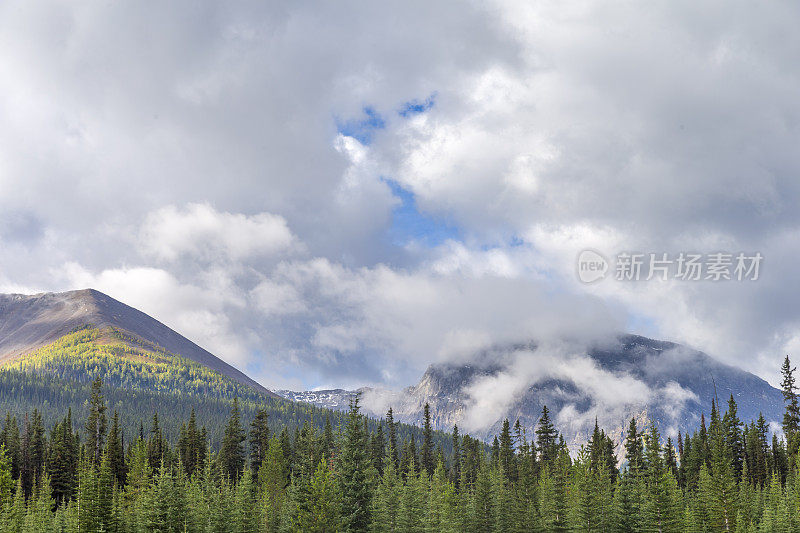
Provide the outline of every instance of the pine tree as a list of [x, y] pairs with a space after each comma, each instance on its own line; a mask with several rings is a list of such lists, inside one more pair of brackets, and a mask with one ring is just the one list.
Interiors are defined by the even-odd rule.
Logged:
[[235, 489], [233, 512], [237, 533], [257, 533], [259, 530], [259, 525], [258, 500], [257, 496], [256, 485], [253, 479], [253, 471], [250, 469], [245, 469]]
[[148, 458], [150, 466], [153, 471], [158, 471], [164, 461], [166, 448], [166, 442], [159, 422], [158, 413], [154, 412], [152, 420], [150, 434], [147, 445], [148, 454]]
[[447, 520], [450, 513], [448, 508], [452, 500], [451, 494], [454, 489], [448, 479], [442, 462], [438, 461], [430, 482], [430, 489], [428, 493], [428, 504], [426, 522], [426, 531], [445, 531], [447, 526]]
[[388, 442], [391, 452], [390, 458], [394, 463], [397, 471], [400, 467], [398, 451], [399, 453], [396, 430], [396, 425], [393, 416], [393, 410], [390, 406], [386, 416], [387, 427], [389, 432], [389, 442]]
[[399, 523], [398, 525], [400, 503], [403, 487], [393, 461], [391, 459], [393, 450], [390, 443], [386, 464], [376, 490], [373, 502], [372, 531], [378, 533], [399, 531]]
[[98, 374], [92, 384], [89, 411], [85, 427], [86, 435], [86, 447], [87, 453], [95, 465], [99, 466], [101, 461], [107, 424], [106, 411], [106, 407], [102, 392], [102, 382]]
[[5, 444], [0, 444], [0, 513], [4, 513], [11, 507], [12, 501], [12, 491], [14, 487], [12, 472], [11, 461], [6, 452]]
[[731, 454], [732, 466], [735, 479], [740, 480], [742, 473], [744, 458], [744, 447], [742, 431], [742, 424], [738, 416], [738, 409], [732, 393], [728, 403], [728, 409], [723, 418], [723, 430], [726, 443]]
[[339, 491], [339, 485], [324, 456], [318, 464], [310, 484], [311, 505], [309, 511], [309, 521], [299, 531], [315, 533], [325, 533], [339, 531], [342, 523], [341, 495]]
[[550, 419], [548, 408], [543, 405], [542, 414], [535, 432], [537, 437], [536, 446], [540, 453], [540, 460], [545, 463], [550, 461], [556, 456], [556, 441], [558, 434]]
[[79, 452], [78, 448], [77, 435], [73, 434], [71, 409], [62, 421], [55, 425], [51, 433], [51, 441], [47, 468], [51, 479], [51, 484], [56, 504], [60, 505], [73, 498], [77, 484], [77, 478], [78, 456]]
[[460, 487], [461, 469], [461, 463], [462, 459], [461, 454], [461, 441], [458, 426], [454, 424], [452, 435], [452, 445], [453, 449], [452, 464], [450, 471], [450, 478], [456, 489], [458, 491]]
[[507, 481], [516, 483], [518, 475], [514, 445], [510, 430], [510, 425], [508, 419], [504, 419], [500, 435], [498, 440], [499, 448], [499, 460], [503, 475]]
[[192, 408], [188, 424], [184, 427], [182, 427], [178, 443], [178, 454], [186, 473], [190, 476], [194, 474], [201, 468], [205, 461], [206, 452], [206, 444], [205, 439], [197, 427], [195, 410]]
[[628, 465], [631, 475], [636, 476], [644, 474], [645, 467], [644, 448], [641, 435], [638, 431], [635, 418], [631, 418], [628, 429], [626, 433], [625, 446], [625, 459]]
[[351, 401], [340, 459], [339, 469], [341, 473], [340, 481], [343, 506], [343, 531], [352, 532], [360, 532], [367, 531], [370, 525], [371, 495], [370, 472], [370, 462], [367, 450], [367, 437], [364, 433], [359, 410], [359, 398], [357, 397]]
[[700, 476], [700, 487], [701, 501], [710, 522], [718, 531], [733, 531], [735, 527], [738, 494], [731, 464], [730, 451], [727, 447], [723, 434], [720, 419], [712, 417], [709, 435], [709, 441], [711, 457], [711, 469], [706, 468], [705, 464], [701, 467]]
[[115, 409], [112, 421], [111, 428], [109, 432], [105, 451], [111, 471], [118, 486], [124, 486], [127, 473], [127, 468], [125, 462], [123, 446], [118, 414]]
[[424, 407], [423, 434], [423, 440], [421, 452], [421, 459], [422, 467], [429, 478], [432, 474], [434, 469], [434, 456], [430, 408], [429, 404], [427, 402]]
[[331, 459], [335, 456], [335, 440], [331, 423], [329, 416], [326, 416], [321, 445], [320, 446], [322, 455]]
[[268, 422], [268, 414], [265, 409], [259, 408], [251, 424], [249, 443], [250, 444], [251, 466], [254, 475], [258, 476], [258, 471], [266, 455], [269, 444], [270, 436]]
[[677, 482], [663, 458], [660, 443], [660, 436], [655, 425], [652, 421], [646, 441], [646, 457], [648, 466], [646, 476], [646, 497], [644, 502], [643, 515], [646, 526], [649, 530], [665, 532], [678, 532], [683, 530], [683, 507]]
[[[425, 529], [426, 505], [426, 482], [419, 468], [412, 464], [409, 467], [408, 474], [405, 485], [402, 490], [398, 515], [398, 531], [413, 533], [423, 533]], [[409, 461], [413, 461], [413, 457], [409, 457]]]
[[20, 461], [20, 436], [18, 423], [16, 417], [12, 417], [10, 413], [7, 412], [3, 429], [0, 435], [0, 444], [3, 444], [5, 447], [12, 466], [12, 476], [15, 480], [19, 477]]
[[783, 421], [783, 429], [788, 443], [790, 443], [790, 452], [793, 456], [797, 449], [798, 432], [800, 434], [800, 403], [798, 400], [797, 389], [794, 373], [796, 368], [792, 367], [787, 354], [781, 369], [783, 379], [781, 384], [784, 401], [786, 402], [786, 408]]
[[495, 512], [495, 497], [494, 490], [490, 473], [490, 467], [482, 461], [478, 469], [473, 498], [473, 521], [476, 531], [492, 531], [496, 519]]
[[244, 449], [245, 433], [241, 425], [238, 399], [235, 398], [233, 404], [230, 414], [229, 420], [226, 426], [222, 443], [219, 454], [222, 468], [222, 473], [230, 480], [234, 482], [238, 480], [244, 468], [245, 460], [245, 453]]
[[384, 459], [386, 454], [385, 445], [385, 439], [383, 431], [383, 425], [379, 422], [377, 429], [371, 438], [371, 442], [370, 446], [372, 459], [372, 464], [379, 476], [384, 471]]

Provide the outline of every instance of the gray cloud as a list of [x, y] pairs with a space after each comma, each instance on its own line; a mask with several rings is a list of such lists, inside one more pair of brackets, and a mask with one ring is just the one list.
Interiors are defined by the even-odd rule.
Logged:
[[[218, 6], [190, 2], [89, 5], [6, 2], [0, 9], [0, 246], [0, 285], [5, 290], [61, 290], [91, 284], [145, 310], [273, 385], [406, 384], [434, 359], [459, 357], [491, 342], [526, 340], [538, 335], [600, 335], [638, 318], [652, 323], [656, 334], [689, 343], [773, 379], [781, 354], [800, 351], [800, 314], [797, 310], [798, 216], [798, 92], [796, 5], [770, 4], [755, 12], [745, 3], [575, 3], [434, 3], [315, 5], [255, 2]], [[601, 251], [760, 250], [766, 258], [762, 279], [750, 284], [578, 284], [574, 275], [575, 255], [587, 246]], [[398, 201], [383, 178], [392, 178], [414, 196], [419, 210], [457, 224], [461, 238], [430, 248], [415, 242], [398, 245], [386, 237]], [[337, 123], [361, 119], [367, 105], [384, 119], [368, 146], [337, 133]], [[436, 94], [434, 106], [422, 114], [400, 117], [402, 103]]]

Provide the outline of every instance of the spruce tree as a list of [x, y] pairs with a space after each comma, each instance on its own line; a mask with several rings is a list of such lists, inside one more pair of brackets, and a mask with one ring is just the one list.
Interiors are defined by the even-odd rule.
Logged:
[[88, 455], [96, 466], [100, 466], [107, 426], [106, 407], [102, 392], [102, 382], [98, 374], [92, 384], [89, 406], [89, 412], [85, 426], [86, 438], [86, 449]]
[[125, 462], [124, 454], [121, 431], [119, 424], [119, 417], [116, 409], [112, 418], [111, 428], [109, 432], [105, 451], [109, 464], [112, 473], [117, 485], [120, 487], [124, 486], [127, 473], [127, 468]]
[[398, 520], [401, 496], [403, 487], [394, 463], [391, 459], [393, 450], [390, 443], [386, 464], [378, 484], [373, 502], [372, 531], [379, 533], [399, 531]]
[[788, 443], [791, 444], [790, 449], [793, 455], [797, 448], [798, 433], [800, 433], [800, 403], [798, 399], [796, 381], [794, 375], [795, 368], [791, 366], [789, 356], [787, 355], [782, 366], [781, 371], [783, 379], [781, 384], [783, 397], [786, 404], [785, 412], [783, 420], [783, 429]]
[[255, 476], [258, 476], [258, 471], [266, 455], [269, 444], [270, 436], [268, 422], [268, 414], [265, 409], [259, 408], [251, 424], [249, 441], [250, 447], [251, 467]]
[[501, 432], [498, 440], [499, 448], [499, 461], [503, 475], [508, 482], [516, 482], [518, 478], [518, 474], [513, 440], [511, 434], [509, 420], [505, 419], [502, 425]]
[[556, 442], [558, 434], [549, 416], [549, 412], [547, 406], [543, 406], [542, 413], [537, 427], [535, 431], [537, 437], [536, 442], [536, 447], [539, 451], [540, 455], [540, 460], [545, 463], [550, 461], [556, 456]]
[[364, 432], [359, 411], [359, 398], [355, 397], [351, 402], [346, 425], [339, 466], [343, 511], [343, 531], [352, 532], [364, 532], [368, 530], [370, 523], [371, 499], [370, 460], [367, 448], [367, 437]]
[[429, 478], [433, 474], [434, 466], [434, 456], [431, 419], [430, 411], [430, 407], [427, 402], [424, 406], [423, 435], [423, 440], [421, 452], [421, 457], [422, 467]]
[[395, 469], [399, 471], [399, 457], [398, 453], [399, 451], [396, 432], [396, 425], [393, 416], [393, 411], [390, 406], [386, 416], [387, 427], [389, 432], [389, 436], [390, 458], [395, 464]]
[[238, 480], [244, 468], [245, 460], [245, 453], [244, 449], [245, 433], [241, 425], [238, 399], [234, 398], [228, 422], [225, 428], [223, 439], [219, 454], [222, 469], [222, 473], [230, 480], [234, 482]]
[[739, 418], [737, 405], [731, 393], [728, 403], [728, 409], [723, 418], [723, 430], [726, 443], [730, 451], [734, 476], [737, 481], [741, 479], [744, 459], [744, 447], [742, 431], [742, 423]]
[[460, 485], [461, 471], [461, 463], [462, 459], [461, 454], [461, 438], [460, 438], [458, 426], [454, 424], [452, 435], [452, 444], [453, 450], [452, 459], [452, 463], [450, 471], [450, 478], [457, 491]]

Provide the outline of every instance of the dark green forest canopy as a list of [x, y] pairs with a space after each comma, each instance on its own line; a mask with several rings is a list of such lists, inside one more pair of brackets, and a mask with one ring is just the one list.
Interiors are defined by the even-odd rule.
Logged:
[[[357, 402], [344, 414], [260, 396], [166, 353], [128, 346], [110, 332], [83, 330], [0, 371], [2, 399], [10, 409], [0, 433], [0, 531], [271, 531], [447, 531], [451, 532], [564, 531], [629, 532], [800, 531], [800, 412], [793, 368], [787, 358], [783, 368], [786, 409], [782, 437], [771, 433], [764, 417], [745, 423], [739, 419], [733, 396], [724, 406], [714, 402], [694, 433], [664, 439], [653, 423], [640, 427], [632, 418], [625, 434], [622, 457], [617, 455], [618, 445], [598, 426], [577, 454], [572, 457], [545, 407], [533, 435], [506, 419], [491, 448], [455, 429], [451, 435], [431, 431], [428, 408], [422, 429], [393, 423], [390, 413], [380, 422], [361, 416]], [[122, 420], [137, 421], [135, 429], [126, 429]]]

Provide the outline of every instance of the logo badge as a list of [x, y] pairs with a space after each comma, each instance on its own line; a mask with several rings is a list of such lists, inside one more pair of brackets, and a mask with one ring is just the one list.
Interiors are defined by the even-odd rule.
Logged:
[[606, 275], [609, 269], [609, 264], [605, 257], [598, 253], [592, 250], [584, 250], [579, 254], [577, 262], [577, 271], [580, 281], [584, 283], [591, 283], [603, 279]]

